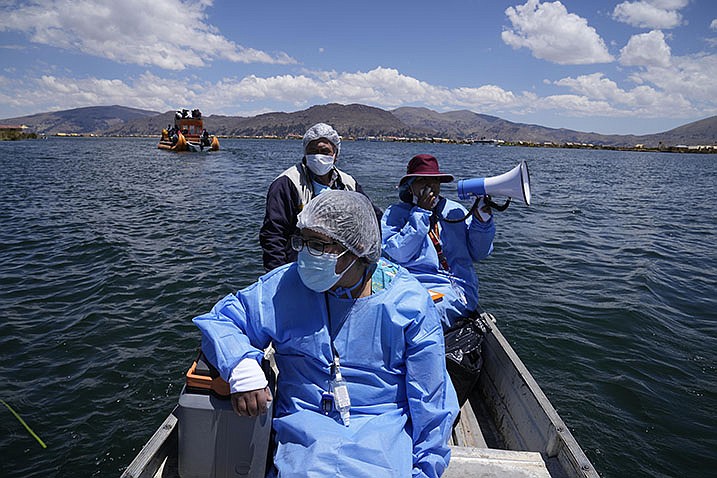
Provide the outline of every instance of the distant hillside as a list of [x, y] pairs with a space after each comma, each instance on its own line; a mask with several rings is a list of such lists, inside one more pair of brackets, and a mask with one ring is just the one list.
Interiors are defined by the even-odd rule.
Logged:
[[661, 133], [648, 135], [604, 135], [596, 133], [588, 133], [565, 129], [557, 129], [534, 125], [510, 122], [496, 117], [474, 113], [469, 111], [457, 111], [440, 113], [424, 108], [413, 108], [403, 107], [391, 112], [411, 129], [432, 129], [439, 137], [483, 139], [499, 139], [512, 142], [525, 141], [536, 143], [551, 142], [561, 144], [570, 142], [614, 146], [630, 147], [640, 144], [651, 147], [657, 147], [661, 145], [717, 145], [717, 115]]
[[115, 136], [140, 136], [155, 135], [160, 136], [162, 129], [174, 123], [175, 110], [162, 113], [155, 113], [151, 116], [142, 116], [127, 120], [126, 122], [116, 124], [104, 130], [96, 132], [104, 135]]
[[542, 143], [547, 142], [560, 143], [572, 142], [577, 143], [592, 143], [615, 146], [634, 146], [636, 137], [629, 135], [602, 135], [594, 133], [585, 133], [564, 129], [554, 129], [541, 126], [511, 122], [492, 116], [479, 114], [464, 110], [444, 113], [440, 113], [424, 108], [403, 107], [392, 111], [394, 115], [412, 128], [419, 128], [430, 129], [436, 132], [436, 136], [460, 139], [468, 138], [477, 140], [486, 139], [500, 139], [505, 141], [514, 142], [522, 141], [536, 143]]
[[474, 113], [466, 110], [439, 113], [426, 108], [410, 107], [403, 107], [390, 111], [393, 115], [413, 130], [430, 132], [432, 136], [461, 139], [467, 138], [482, 139], [491, 139], [499, 137], [491, 134], [495, 124], [505, 124], [509, 123], [496, 117]]
[[[359, 104], [344, 105], [326, 104], [291, 113], [275, 112], [249, 117], [239, 117], [216, 115], [204, 115], [204, 125], [210, 133], [222, 136], [247, 137], [303, 135], [307, 128], [318, 122], [330, 123], [344, 137], [388, 136], [413, 138], [436, 137], [458, 140], [494, 139], [509, 142], [552, 143], [558, 144], [580, 143], [619, 147], [632, 147], [639, 143], [649, 147], [687, 145], [717, 145], [717, 116], [690, 123], [663, 133], [639, 136], [633, 135], [604, 135], [507, 121], [497, 117], [475, 113], [465, 110], [441, 113], [425, 108], [403, 107], [390, 111]], [[29, 125], [31, 131], [43, 134], [70, 133], [127, 136], [159, 135], [162, 129], [173, 122], [174, 111], [162, 113], [117, 106], [83, 108], [0, 120], [1, 123]]]
[[[330, 123], [343, 137], [356, 137], [386, 135], [400, 136], [411, 134], [412, 130], [389, 112], [378, 108], [355, 104], [349, 105], [327, 104], [292, 113], [275, 112], [263, 114], [252, 117], [236, 117], [217, 115], [204, 116], [204, 127], [214, 135], [240, 137], [273, 136], [284, 137], [292, 135], [302, 135], [311, 126], [319, 122]], [[134, 119], [105, 130], [103, 134], [122, 135], [159, 134], [160, 130], [173, 122], [173, 112], [167, 112], [155, 117], [146, 117]]]
[[96, 133], [100, 134], [109, 129], [137, 118], [157, 116], [158, 112], [113, 105], [114, 106], [102, 106], [88, 107], [52, 112], [42, 113], [23, 117], [4, 119], [0, 121], [7, 124], [25, 124], [34, 132], [44, 134], [67, 133], [76, 133], [81, 134]]
[[646, 144], [656, 144], [660, 143], [668, 145], [696, 145], [717, 144], [717, 116], [708, 118], [684, 125], [660, 134], [648, 135], [639, 137], [640, 141]]
[[319, 122], [324, 122], [330, 124], [344, 137], [356, 137], [382, 135], [406, 135], [410, 133], [410, 129], [393, 115], [389, 112], [378, 108], [356, 104], [349, 105], [327, 104], [292, 113], [285, 113], [281, 112], [262, 114], [254, 117], [208, 117], [205, 121], [206, 127], [216, 134], [234, 136], [277, 136], [302, 135], [311, 126]]

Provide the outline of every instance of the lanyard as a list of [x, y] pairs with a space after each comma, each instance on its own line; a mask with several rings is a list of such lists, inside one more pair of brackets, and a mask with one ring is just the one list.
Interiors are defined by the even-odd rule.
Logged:
[[430, 219], [430, 226], [428, 234], [436, 250], [441, 268], [448, 272], [450, 268], [444, 253], [441, 245], [438, 227], [438, 217], [434, 212]]
[[[331, 368], [331, 374], [333, 378], [335, 371], [335, 367], [339, 367], [339, 355], [337, 350], [335, 346], [334, 339], [332, 331], [332, 325], [330, 309], [328, 294], [328, 292], [324, 292], [325, 303], [327, 315], [328, 332], [330, 341], [330, 345], [333, 357]], [[338, 336], [338, 330], [337, 333]]]
[[[334, 338], [332, 332], [331, 316], [329, 304], [328, 293], [324, 293], [327, 315], [330, 341], [333, 357], [333, 361], [331, 367], [330, 392], [322, 394], [322, 399], [321, 406], [325, 414], [328, 414], [332, 408], [338, 412], [344, 425], [349, 427], [350, 419], [350, 398], [348, 392], [347, 383], [343, 378], [340, 369], [340, 364], [339, 355], [334, 343]], [[345, 320], [352, 309], [353, 303], [344, 318]], [[342, 323], [339, 328], [343, 325]]]
[[[330, 345], [333, 357], [332, 366], [332, 375], [336, 373], [335, 367], [338, 368], [339, 366], [339, 355], [334, 342], [334, 337], [331, 316], [329, 301], [328, 292], [324, 292], [325, 304], [327, 316], [328, 332], [330, 341]], [[344, 321], [350, 313], [354, 303], [356, 302], [356, 299], [353, 299], [353, 303], [348, 309], [344, 318]], [[337, 336], [343, 324], [342, 322], [338, 330], [335, 331]]]

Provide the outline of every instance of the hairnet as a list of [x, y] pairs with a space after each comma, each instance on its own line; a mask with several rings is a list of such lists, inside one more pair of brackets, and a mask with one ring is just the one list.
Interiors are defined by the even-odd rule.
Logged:
[[340, 151], [341, 141], [340, 137], [336, 131], [330, 125], [323, 123], [317, 123], [307, 130], [303, 138], [304, 153], [308, 144], [312, 141], [322, 138], [324, 138], [331, 142], [335, 147], [336, 151], [336, 157], [338, 157]]
[[308, 229], [327, 236], [339, 242], [358, 257], [364, 257], [373, 262], [377, 262], [380, 256], [381, 240], [377, 219], [372, 205], [368, 198], [362, 194], [356, 192], [340, 190], [327, 190], [312, 199], [298, 215], [297, 228], [302, 229]]

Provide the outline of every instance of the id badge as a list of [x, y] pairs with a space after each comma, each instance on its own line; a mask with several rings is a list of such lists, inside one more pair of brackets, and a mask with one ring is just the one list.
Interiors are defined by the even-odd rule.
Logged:
[[335, 409], [340, 412], [350, 409], [350, 398], [348, 392], [348, 388], [345, 380], [340, 379], [338, 380], [333, 380], [331, 385], [335, 404]]

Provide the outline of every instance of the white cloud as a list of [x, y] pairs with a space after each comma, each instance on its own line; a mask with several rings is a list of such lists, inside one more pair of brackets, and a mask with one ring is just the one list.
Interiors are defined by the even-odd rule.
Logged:
[[717, 30], [717, 19], [715, 19], [713, 20], [712, 21], [710, 25], [710, 28], [713, 29]]
[[617, 83], [607, 78], [601, 73], [596, 73], [588, 75], [582, 75], [576, 78], [564, 78], [555, 82], [556, 85], [568, 87], [574, 92], [594, 100], [606, 100], [614, 102], [625, 103], [628, 101], [628, 95], [618, 87]]
[[379, 67], [369, 71], [346, 72], [324, 71], [266, 77], [253, 75], [242, 78], [228, 78], [212, 83], [183, 78], [179, 80], [164, 78], [148, 72], [128, 80], [93, 78], [78, 79], [49, 75], [33, 80], [19, 80], [0, 76], [0, 111], [42, 111], [59, 110], [91, 105], [117, 104], [162, 112], [176, 109], [179, 105], [168, 102], [166, 91], [174, 91], [172, 98], [182, 98], [183, 104], [199, 108], [207, 114], [220, 114], [249, 116], [269, 111], [295, 111], [317, 104], [333, 102], [346, 104], [361, 103], [387, 109], [403, 106], [425, 106], [438, 111], [465, 109], [481, 113], [514, 118], [535, 112], [555, 112], [563, 117], [602, 117], [668, 118], [717, 115], [717, 83], [711, 80], [717, 76], [717, 55], [702, 57], [673, 57], [670, 67], [648, 66], [629, 77], [635, 86], [628, 90], [601, 73], [562, 78], [550, 84], [568, 89], [569, 93], [540, 96], [534, 92], [512, 92], [494, 85], [452, 88], [431, 84], [403, 74], [396, 69]]
[[202, 108], [201, 92], [206, 85], [194, 84], [162, 78], [147, 72], [138, 78], [128, 82], [117, 79], [89, 78], [81, 79], [48, 75], [31, 80], [5, 79], [2, 90], [8, 93], [6, 97], [0, 96], [0, 110], [4, 111], [21, 110], [38, 112], [64, 110], [78, 107], [116, 104], [162, 112], [176, 109], [178, 105], [166, 102], [166, 91], [174, 91], [173, 98], [182, 98], [188, 103]]
[[626, 116], [626, 114], [615, 108], [606, 101], [599, 101], [593, 100], [584, 96], [574, 95], [554, 95], [541, 98], [537, 107], [542, 110], [558, 110], [570, 116], [579, 117], [604, 116]]
[[184, 0], [154, 0], [150, 2], [142, 0], [36, 0], [26, 4], [0, 10], [0, 31], [18, 31], [27, 33], [33, 42], [85, 53], [123, 63], [152, 66], [173, 70], [204, 66], [216, 58], [243, 63], [268, 63], [289, 64], [297, 62], [283, 52], [273, 56], [265, 52], [240, 46], [218, 33], [214, 26], [206, 24], [205, 9], [211, 5], [211, 0], [195, 2]]
[[683, 21], [682, 17], [677, 10], [683, 8], [688, 4], [689, 0], [642, 0], [632, 2], [628, 1], [618, 4], [613, 11], [613, 18], [617, 21], [625, 23], [635, 27], [657, 29], [667, 29], [674, 28], [681, 25]]
[[541, 3], [537, 0], [529, 0], [523, 5], [508, 8], [505, 12], [513, 27], [502, 32], [502, 38], [505, 43], [516, 49], [523, 47], [528, 48], [536, 58], [560, 64], [587, 64], [611, 62], [613, 58], [608, 51], [604, 42], [593, 27], [590, 27], [584, 18], [568, 12], [560, 1]]
[[[574, 93], [581, 97], [596, 101], [606, 101], [615, 111], [610, 115], [619, 116], [623, 115], [643, 118], [705, 116], [717, 115], [717, 84], [714, 80], [717, 76], [717, 55], [704, 54], [685, 56], [669, 56], [669, 51], [651, 54], [647, 49], [643, 50], [636, 49], [631, 59], [643, 67], [638, 71], [632, 73], [629, 78], [636, 86], [631, 89], [620, 88], [617, 84], [600, 73], [569, 78], [564, 78], [554, 83], [559, 86], [567, 87]], [[656, 51], [664, 47], [660, 41], [652, 44]], [[640, 50], [644, 55], [638, 63], [636, 54]], [[666, 55], [670, 61], [657, 61]], [[649, 40], [642, 47], [650, 46]], [[587, 107], [584, 111], [589, 112], [591, 108]], [[543, 98], [543, 106], [548, 98]]]
[[396, 69], [378, 67], [370, 71], [350, 73], [322, 72], [308, 72], [299, 76], [287, 75], [262, 78], [253, 75], [246, 77], [239, 81], [225, 80], [211, 88], [211, 95], [217, 95], [217, 105], [228, 102], [243, 103], [267, 100], [287, 102], [297, 107], [307, 106], [317, 102], [361, 103], [389, 109], [405, 105], [418, 103], [440, 110], [460, 107], [480, 111], [488, 109], [493, 110], [507, 110], [517, 103], [525, 100], [494, 85], [486, 85], [476, 88], [463, 88], [451, 89], [433, 85], [399, 73]]
[[[659, 90], [647, 85], [640, 85], [630, 90], [621, 89], [617, 83], [607, 78], [601, 72], [589, 75], [584, 75], [573, 78], [564, 78], [555, 82], [556, 85], [566, 87], [578, 95], [581, 101], [574, 100], [576, 112], [581, 115], [600, 114], [600, 111], [607, 116], [657, 117], [674, 115], [676, 111], [693, 113], [694, 109], [689, 100], [678, 92]], [[556, 97], [550, 97], [550, 101], [554, 102]], [[573, 95], [563, 95], [569, 99]]]
[[637, 83], [650, 83], [669, 95], [678, 95], [687, 98], [692, 104], [697, 105], [706, 112], [712, 114], [717, 114], [717, 82], [713, 80], [717, 77], [717, 55], [709, 55], [704, 54], [679, 57], [672, 57], [671, 68], [651, 67], [631, 75], [631, 79]]
[[635, 35], [630, 38], [626, 46], [621, 49], [619, 61], [624, 66], [666, 67], [670, 66], [671, 50], [667, 44], [663, 32], [658, 30], [654, 30], [647, 33]]
[[60, 110], [92, 105], [121, 104], [127, 106], [164, 112], [182, 106], [167, 102], [166, 91], [173, 91], [172, 98], [183, 98], [183, 103], [197, 107], [209, 114], [239, 115], [266, 111], [265, 104], [291, 105], [295, 110], [319, 103], [335, 102], [342, 103], [361, 103], [388, 109], [406, 105], [422, 105], [441, 111], [464, 108], [476, 111], [507, 112], [513, 110], [526, 111], [534, 101], [534, 97], [525, 94], [519, 95], [493, 85], [451, 89], [430, 84], [402, 74], [394, 69], [379, 67], [367, 72], [340, 73], [332, 72], [318, 72], [299, 75], [281, 75], [264, 78], [252, 75], [240, 79], [228, 78], [211, 84], [162, 78], [148, 72], [128, 81], [94, 78], [77, 79], [48, 75], [32, 81], [11, 80], [5, 77], [4, 89], [9, 95], [0, 98], [0, 110], [26, 110], [41, 111]]

